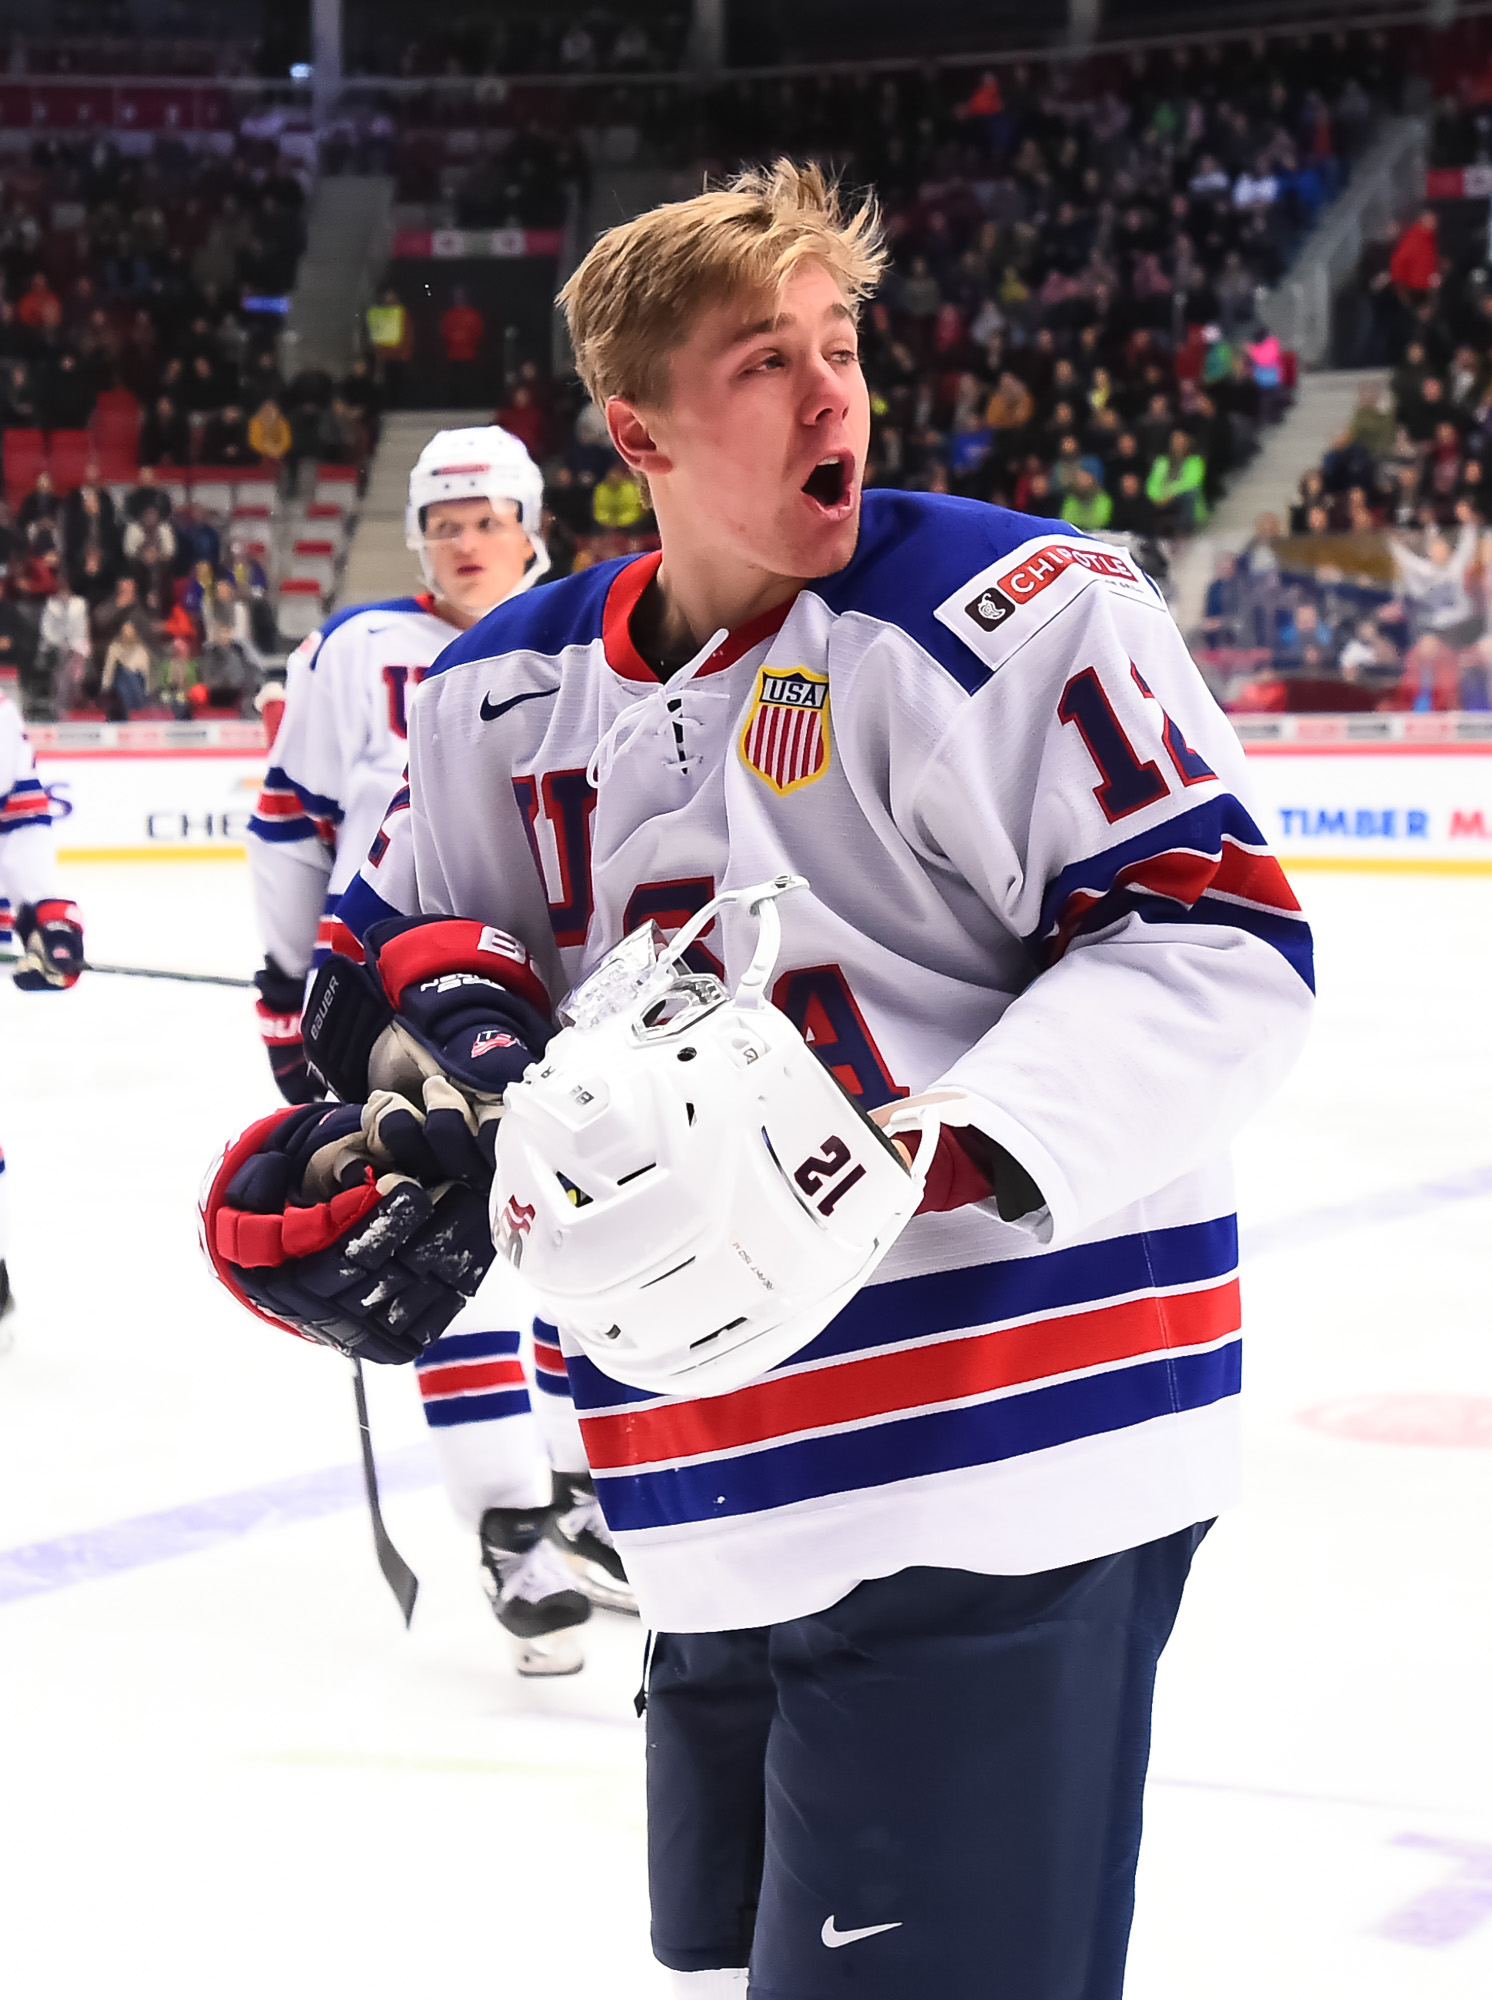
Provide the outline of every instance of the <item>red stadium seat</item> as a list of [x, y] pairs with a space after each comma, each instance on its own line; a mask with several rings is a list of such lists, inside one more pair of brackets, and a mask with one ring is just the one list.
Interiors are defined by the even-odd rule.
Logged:
[[357, 468], [349, 466], [318, 464], [312, 498], [314, 504], [340, 503], [345, 507], [353, 506], [356, 496]]
[[234, 467], [221, 468], [199, 465], [192, 469], [191, 497], [194, 505], [215, 516], [226, 518], [232, 513], [235, 491], [239, 478], [239, 469]]
[[4, 476], [8, 502], [14, 510], [35, 487], [38, 474], [46, 467], [45, 437], [39, 429], [6, 428], [3, 434]]
[[141, 409], [134, 396], [126, 389], [111, 389], [100, 394], [93, 413], [92, 426], [97, 459], [104, 483], [109, 485], [133, 483], [138, 469], [138, 443], [141, 426]]
[[296, 579], [313, 578], [324, 592], [332, 588], [335, 578], [337, 546], [332, 540], [300, 538], [294, 541], [292, 547], [292, 571]]
[[92, 432], [83, 429], [53, 430], [50, 439], [50, 470], [55, 489], [62, 494], [69, 493], [84, 483], [89, 467], [95, 463], [95, 445]]
[[322, 618], [322, 587], [318, 579], [291, 577], [282, 582], [279, 587], [277, 603], [277, 621], [281, 635], [292, 642], [297, 642], [316, 629]]
[[271, 465], [258, 464], [236, 468], [234, 475], [241, 499], [248, 501], [260, 498], [271, 505], [278, 491], [280, 476], [278, 469]]

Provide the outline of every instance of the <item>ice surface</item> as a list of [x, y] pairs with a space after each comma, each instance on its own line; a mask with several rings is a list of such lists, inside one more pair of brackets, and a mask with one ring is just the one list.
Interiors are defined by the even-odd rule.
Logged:
[[[217, 1292], [197, 1260], [193, 1205], [200, 1176], [227, 1135], [274, 1103], [246, 994], [94, 977], [68, 996], [18, 996], [0, 979], [0, 1133], [11, 1165], [16, 1348], [0, 1365], [0, 1984], [9, 2000], [404, 2000], [417, 1991], [518, 2000], [659, 2000], [668, 1988], [647, 1953], [635, 1624], [597, 1616], [581, 1678], [519, 1684], [476, 1582], [475, 1552], [431, 1482], [412, 1382], [401, 1370], [368, 1371], [391, 1530], [424, 1585], [408, 1635], [378, 1575], [356, 1493], [353, 1403], [343, 1363], [259, 1326]], [[1492, 1174], [1492, 882], [1305, 876], [1323, 958], [1321, 1023], [1297, 1077], [1240, 1146], [1243, 1217], [1256, 1246], [1246, 1271], [1251, 1498], [1204, 1547], [1162, 1678], [1130, 2000], [1483, 2000], [1492, 1989], [1491, 1450], [1360, 1440], [1398, 1426], [1486, 1438], [1465, 1415], [1492, 1394]], [[71, 870], [98, 958], [247, 973], [253, 962], [245, 870], [222, 862]], [[113, 1572], [24, 1595], [4, 1552], [69, 1537]], [[100, 1541], [90, 1532], [145, 1516], [164, 1520]], [[30, 1582], [74, 1575], [53, 1549]]]

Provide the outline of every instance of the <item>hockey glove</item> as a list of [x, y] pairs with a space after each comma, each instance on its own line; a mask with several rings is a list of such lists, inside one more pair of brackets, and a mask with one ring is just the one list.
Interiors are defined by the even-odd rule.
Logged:
[[436, 917], [396, 920], [373, 927], [365, 940], [366, 964], [334, 955], [320, 967], [306, 1002], [305, 1044], [311, 1066], [343, 1100], [367, 1102], [365, 1125], [375, 1160], [426, 1181], [459, 1178], [480, 1186], [490, 1179], [502, 1093], [547, 1046], [551, 1032], [549, 999], [523, 947], [503, 932], [468, 920]]
[[370, 1158], [363, 1106], [310, 1105], [282, 1110], [256, 1122], [229, 1147], [209, 1175], [199, 1206], [202, 1246], [220, 1281], [259, 1318], [308, 1339], [374, 1362], [408, 1363], [439, 1335], [477, 1288], [494, 1258], [485, 1194], [457, 1181], [429, 1188], [397, 1172], [378, 1175]]
[[63, 899], [45, 899], [34, 905], [22, 905], [16, 918], [16, 930], [25, 950], [13, 976], [15, 986], [25, 991], [60, 990], [74, 986], [84, 968], [84, 944], [81, 914], [75, 905]]
[[255, 1009], [273, 1076], [282, 1096], [291, 1104], [304, 1104], [318, 1099], [323, 1093], [307, 1067], [302, 1035], [301, 1010], [304, 982], [283, 971], [273, 956], [266, 956], [264, 968], [253, 977], [260, 996]]

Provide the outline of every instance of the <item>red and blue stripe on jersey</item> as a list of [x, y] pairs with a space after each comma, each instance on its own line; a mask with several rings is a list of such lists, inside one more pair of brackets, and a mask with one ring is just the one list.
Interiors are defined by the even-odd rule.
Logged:
[[316, 839], [329, 847], [335, 847], [337, 827], [344, 816], [339, 801], [316, 793], [296, 782], [278, 765], [269, 769], [248, 831], [256, 837], [274, 843]]
[[1063, 956], [1075, 938], [1106, 928], [1133, 912], [1149, 923], [1209, 924], [1244, 930], [1274, 947], [1314, 992], [1312, 940], [1309, 927], [1278, 860], [1269, 852], [1262, 834], [1236, 797], [1223, 792], [1111, 848], [1064, 868], [1045, 891], [1039, 923], [1024, 941], [1043, 971]]
[[327, 896], [318, 926], [312, 958], [312, 968], [317, 968], [328, 956], [337, 955], [361, 962], [363, 958], [362, 942], [341, 918], [339, 912], [343, 892], [335, 892]]
[[414, 1363], [426, 1418], [431, 1427], [441, 1428], [497, 1420], [528, 1413], [531, 1405], [519, 1351], [520, 1335], [516, 1329], [447, 1335], [434, 1341]]
[[533, 1345], [535, 1382], [540, 1392], [559, 1398], [570, 1399], [570, 1389], [565, 1358], [561, 1350], [557, 1328], [541, 1319], [535, 1319], [533, 1326]]
[[1228, 1217], [1002, 1262], [873, 1285], [858, 1295], [806, 1349], [758, 1382], [730, 1395], [694, 1400], [662, 1399], [617, 1385], [584, 1356], [567, 1360], [588, 1457], [611, 1525], [624, 1533], [722, 1519], [1004, 1461], [1223, 1401], [1239, 1392], [1240, 1359], [1236, 1224]]
[[[249, 829], [254, 836], [272, 842], [289, 842], [314, 838], [334, 849], [337, 830], [344, 816], [340, 802], [304, 786], [280, 766], [270, 767]], [[389, 613], [418, 613], [435, 616], [433, 596], [401, 596], [343, 608], [329, 617], [316, 636], [316, 648], [310, 658], [309, 671], [315, 674], [325, 642], [344, 626], [361, 617]]]
[[50, 799], [43, 784], [35, 776], [26, 776], [17, 780], [0, 802], [0, 836], [23, 826], [50, 824], [52, 813]]

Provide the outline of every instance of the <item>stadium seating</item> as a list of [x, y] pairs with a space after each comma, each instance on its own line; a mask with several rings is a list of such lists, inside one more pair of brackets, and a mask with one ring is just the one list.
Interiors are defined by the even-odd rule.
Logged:
[[52, 430], [49, 440], [49, 467], [54, 487], [60, 493], [66, 494], [84, 483], [90, 466], [95, 463], [96, 449], [93, 434], [88, 429]]
[[16, 427], [4, 431], [4, 471], [7, 499], [12, 511], [16, 510], [27, 495], [35, 488], [39, 474], [46, 469], [46, 441], [42, 430]]
[[334, 583], [337, 557], [337, 547], [331, 540], [304, 538], [293, 540], [291, 551], [291, 575], [297, 579], [313, 579], [324, 593], [329, 593]]
[[345, 509], [351, 505], [356, 493], [359, 474], [355, 466], [318, 464], [311, 498], [314, 505], [335, 504]]
[[238, 475], [236, 469], [220, 470], [199, 466], [191, 469], [190, 491], [193, 504], [221, 518], [230, 517], [234, 507]]
[[281, 634], [289, 642], [296, 643], [316, 629], [322, 618], [322, 587], [315, 578], [288, 577], [279, 584], [277, 595], [277, 620]]

